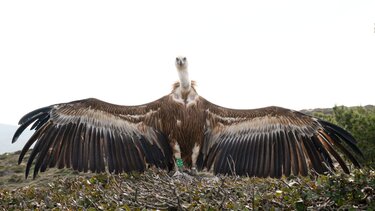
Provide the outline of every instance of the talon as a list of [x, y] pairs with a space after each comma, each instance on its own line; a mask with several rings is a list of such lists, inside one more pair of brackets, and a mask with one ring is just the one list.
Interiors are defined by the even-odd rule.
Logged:
[[186, 173], [178, 171], [176, 171], [173, 175], [172, 177], [179, 180], [192, 181], [193, 179], [193, 177]]
[[177, 177], [185, 175], [182, 173], [182, 172], [178, 170], [179, 171], [176, 171], [173, 175], [173, 177]]
[[197, 170], [194, 166], [190, 171], [190, 175], [195, 176], [199, 175], [198, 174], [198, 171]]
[[193, 176], [197, 176], [198, 174], [198, 172], [196, 168], [194, 167], [193, 167], [189, 170], [187, 169], [183, 171], [189, 175]]

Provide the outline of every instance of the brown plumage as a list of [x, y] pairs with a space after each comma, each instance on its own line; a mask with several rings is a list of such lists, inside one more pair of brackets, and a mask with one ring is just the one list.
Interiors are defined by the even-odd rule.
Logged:
[[23, 148], [19, 158], [19, 164], [33, 143], [36, 143], [27, 162], [26, 173], [27, 178], [33, 162], [35, 166], [33, 177], [51, 167], [66, 167], [81, 171], [120, 173], [134, 171], [142, 172], [150, 165], [169, 170], [177, 169], [176, 160], [182, 158], [186, 168], [211, 171], [216, 174], [233, 174], [263, 177], [280, 177], [284, 175], [306, 175], [310, 169], [322, 173], [334, 170], [336, 161], [346, 173], [350, 172], [341, 154], [346, 156], [356, 167], [361, 167], [354, 155], [363, 155], [357, 147], [355, 139], [347, 132], [341, 128], [325, 121], [294, 111], [278, 107], [271, 107], [249, 110], [239, 110], [224, 108], [213, 104], [196, 94], [194, 83], [188, 80], [186, 58], [178, 57], [175, 62], [179, 72], [180, 82], [174, 84], [172, 92], [156, 101], [138, 106], [123, 106], [111, 104], [93, 98], [48, 106], [28, 113], [19, 122], [20, 126], [13, 138], [13, 143], [30, 124], [35, 132]]

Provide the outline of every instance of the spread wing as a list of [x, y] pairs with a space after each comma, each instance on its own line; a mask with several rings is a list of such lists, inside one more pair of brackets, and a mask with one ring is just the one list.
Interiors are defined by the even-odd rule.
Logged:
[[217, 106], [206, 101], [207, 105], [207, 126], [205, 140], [201, 152], [201, 163], [200, 168], [206, 168], [214, 171], [214, 173], [245, 175], [263, 177], [274, 177], [278, 178], [284, 175], [288, 176], [292, 174], [297, 175], [306, 175], [310, 169], [314, 169], [316, 172], [321, 173], [334, 170], [336, 160], [345, 172], [349, 172], [348, 168], [342, 157], [342, 153], [357, 167], [361, 167], [353, 154], [363, 155], [357, 147], [355, 139], [347, 132], [341, 128], [335, 125], [325, 121], [305, 115], [299, 112], [277, 107], [272, 107], [250, 110], [237, 110], [229, 109]]
[[151, 103], [139, 106], [122, 106], [110, 104], [96, 99], [89, 99], [54, 105], [38, 109], [27, 114], [19, 121], [20, 126], [15, 133], [12, 141], [15, 142], [21, 133], [31, 124], [35, 132], [25, 145], [19, 157], [20, 164], [25, 154], [34, 142], [35, 145], [28, 160], [26, 168], [26, 178], [34, 161], [35, 165], [33, 177], [35, 177], [39, 171], [44, 172], [47, 168], [56, 166], [60, 168], [66, 167], [81, 171], [102, 172], [106, 171], [117, 173], [135, 171], [143, 171], [149, 165], [154, 165], [160, 168], [172, 168], [172, 153], [166, 138], [163, 134], [154, 127], [147, 124], [158, 111], [159, 104], [163, 102], [164, 97]]

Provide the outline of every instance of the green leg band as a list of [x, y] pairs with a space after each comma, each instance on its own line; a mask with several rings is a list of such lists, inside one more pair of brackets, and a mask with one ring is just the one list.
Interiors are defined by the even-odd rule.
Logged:
[[178, 168], [184, 167], [183, 166], [183, 160], [179, 158], [177, 160], [176, 158], [176, 163]]

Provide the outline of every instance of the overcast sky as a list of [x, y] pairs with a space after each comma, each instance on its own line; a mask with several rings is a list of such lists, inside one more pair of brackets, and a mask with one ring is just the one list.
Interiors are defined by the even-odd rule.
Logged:
[[375, 1], [284, 1], [154, 1], [49, 1], [0, 1], [0, 88], [1, 96], [0, 123], [15, 124], [27, 112], [51, 104], [93, 97], [117, 104], [132, 105], [147, 103], [169, 93], [173, 82], [178, 79], [173, 60], [178, 55], [187, 55], [191, 79], [197, 81], [199, 94], [215, 104], [233, 108], [254, 108], [274, 105], [294, 109], [325, 107], [375, 104]]

